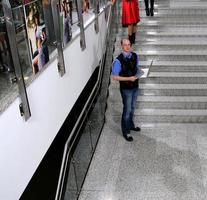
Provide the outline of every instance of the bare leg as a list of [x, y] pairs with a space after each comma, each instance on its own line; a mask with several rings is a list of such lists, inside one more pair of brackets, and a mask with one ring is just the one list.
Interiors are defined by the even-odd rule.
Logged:
[[128, 26], [128, 37], [130, 41], [131, 44], [133, 44], [133, 24], [129, 25]]
[[131, 36], [133, 32], [133, 24], [129, 25], [128, 26], [128, 35]]
[[136, 25], [133, 25], [133, 33], [136, 33]]
[[136, 31], [136, 24], [134, 24], [133, 27], [132, 40], [133, 45], [135, 43]]

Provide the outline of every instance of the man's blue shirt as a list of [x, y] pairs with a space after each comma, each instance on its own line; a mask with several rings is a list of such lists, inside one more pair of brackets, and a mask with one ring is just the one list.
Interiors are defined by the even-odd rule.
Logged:
[[[115, 59], [112, 64], [112, 75], [117, 76], [119, 76], [119, 74], [121, 71], [121, 64], [119, 60], [117, 59]], [[125, 58], [131, 58], [132, 54], [130, 51], [130, 53], [122, 52], [122, 54], [123, 54]], [[137, 66], [139, 72], [139, 58], [137, 54]]]

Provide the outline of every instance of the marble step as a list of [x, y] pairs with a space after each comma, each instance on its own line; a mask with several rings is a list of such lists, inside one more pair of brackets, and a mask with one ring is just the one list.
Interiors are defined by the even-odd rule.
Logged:
[[[207, 121], [207, 110], [194, 110], [176, 109], [137, 109], [139, 110], [135, 110], [134, 121], [136, 124], [143, 123], [206, 123]], [[120, 108], [115, 112], [114, 112], [111, 120], [117, 121], [117, 122], [121, 120], [121, 114], [122, 110]]]
[[171, 8], [190, 8], [194, 9], [199, 8], [197, 9], [203, 8], [207, 8], [207, 2], [204, 0], [185, 0], [187, 1], [181, 0], [183, 1], [177, 0], [175, 0], [171, 2], [170, 5]]
[[[132, 50], [140, 56], [144, 55], [145, 56], [181, 56], [207, 56], [207, 47], [201, 47], [197, 49], [193, 48], [187, 48], [183, 47], [179, 48], [170, 48], [168, 47], [164, 49], [165, 48], [158, 48], [152, 47], [148, 46], [150, 47], [136, 49]], [[120, 54], [120, 50], [117, 48], [118, 49], [114, 51], [114, 55], [116, 56]]]
[[187, 103], [201, 103], [205, 102], [207, 105], [207, 97], [203, 96], [139, 96], [137, 101], [140, 102], [163, 102], [163, 103], [167, 102], [172, 103], [176, 102]]
[[[153, 83], [142, 83], [141, 80], [143, 80], [143, 79], [140, 79], [139, 88], [145, 90], [164, 90], [166, 89], [170, 90], [174, 89], [183, 90], [197, 90], [201, 89], [203, 90], [207, 90], [207, 84], [189, 84], [191, 83], [186, 84], [182, 84], [174, 83], [173, 84], [167, 83], [169, 84], [163, 83], [164, 84], [160, 83], [159, 84]], [[117, 92], [119, 88], [119, 84], [118, 81], [111, 80], [110, 85], [110, 90], [117, 90]], [[144, 78], [144, 79], [145, 80], [149, 79], [148, 78]], [[193, 78], [191, 77], [190, 77], [188, 78]]]
[[[184, 66], [182, 67], [186, 66], [184, 67], [191, 66], [203, 66], [203, 67], [207, 66], [207, 62], [205, 61], [153, 61], [153, 65], [151, 66], [169, 66], [167, 67], [176, 66]], [[140, 65], [142, 66], [146, 66], [151, 64], [151, 61], [144, 61], [140, 60]]]
[[152, 19], [154, 20], [163, 18], [167, 17], [169, 19], [176, 18], [174, 17], [179, 17], [183, 19], [183, 20], [185, 19], [194, 17], [198, 19], [205, 18], [207, 15], [207, 14], [203, 12], [203, 13], [196, 12], [193, 14], [188, 13], [186, 12], [182, 14], [181, 12], [177, 12], [178, 14], [171, 12], [170, 13], [168, 9], [168, 11], [163, 9], [155, 9], [154, 12], [154, 17], [146, 16], [145, 10], [144, 9], [141, 13], [140, 11], [141, 20], [144, 21], [148, 19]]
[[186, 76], [182, 77], [172, 77], [168, 76], [170, 77], [152, 77], [144, 78], [139, 80], [140, 83], [151, 84], [176, 84], [174, 83], [179, 84], [207, 84], [207, 77], [184, 77]]
[[184, 78], [185, 77], [190, 78], [197, 77], [201, 78], [202, 77], [206, 77], [207, 79], [207, 73], [197, 72], [150, 72], [148, 77], [169, 77], [167, 78], [173, 77], [177, 78], [180, 77]]
[[[186, 50], [179, 49], [165, 50], [167, 51], [161, 50], [136, 50], [136, 49], [133, 51], [139, 55], [139, 59], [141, 60], [168, 61], [206, 61], [207, 59], [207, 50], [198, 50], [184, 49]], [[113, 55], [114, 58], [118, 56], [121, 52], [120, 49], [116, 48]]]
[[[141, 108], [156, 109], [193, 109], [191, 110], [198, 109], [207, 109], [207, 97], [205, 96], [139, 96], [138, 99], [137, 103], [136, 108], [141, 109]], [[119, 102], [120, 104], [122, 103], [120, 102]]]
[[[172, 17], [173, 18], [159, 18], [161, 19], [155, 18], [150, 18], [150, 20], [148, 19], [143, 18], [138, 24], [139, 28], [144, 28], [148, 26], [153, 27], [165, 26], [169, 27], [174, 27], [176, 29], [177, 26], [188, 26], [186, 27], [193, 26], [206, 26], [207, 24], [206, 20], [201, 18], [193, 18], [195, 17], [189, 18], [180, 18], [179, 20], [179, 16], [177, 19]], [[122, 26], [121, 22], [118, 22], [117, 25], [121, 27]]]
[[[151, 60], [156, 61], [203, 61], [207, 60], [207, 55], [203, 54], [205, 55], [194, 55], [196, 54], [192, 55], [158, 55], [156, 54], [152, 55], [146, 54], [142, 55], [143, 54], [139, 55], [140, 60], [145, 61], [153, 61]], [[117, 56], [116, 54], [115, 57]]]
[[183, 24], [187, 25], [185, 24], [205, 24], [207, 25], [205, 18], [206, 15], [202, 16], [204, 15], [198, 16], [200, 15], [192, 15], [190, 16], [182, 16], [184, 17], [178, 16], [167, 17], [163, 16], [149, 17], [142, 18], [139, 24], [167, 24]]
[[[140, 84], [139, 89], [139, 95], [146, 96], [207, 96], [207, 84]], [[111, 97], [115, 96], [119, 96], [119, 92], [118, 88], [119, 87], [115, 88], [111, 85], [111, 91], [109, 92], [109, 96]]]
[[[189, 36], [180, 37], [174, 36], [164, 36], [160, 37], [150, 36], [143, 36], [141, 37], [137, 36], [135, 42], [136, 43], [132, 46], [147, 45], [207, 45], [207, 36], [201, 36], [197, 37], [191, 36], [193, 37]], [[128, 36], [125, 36], [121, 37], [117, 37], [116, 41], [116, 45], [119, 49], [120, 47], [121, 38], [128, 38]]]
[[169, 65], [163, 66], [158, 66], [160, 65], [153, 66], [153, 64], [150, 68], [150, 73], [155, 72], [207, 72], [207, 65], [205, 66], [201, 66], [197, 65], [193, 66], [184, 66], [180, 65], [176, 66], [167, 66]]
[[[188, 38], [184, 37], [170, 38], [172, 37], [153, 38], [147, 37], [145, 38], [137, 36], [135, 42], [135, 44], [131, 47], [136, 49], [137, 48], [140, 46], [148, 45], [149, 46], [186, 46], [192, 46], [194, 45], [199, 46], [197, 45], [205, 46], [206, 44], [206, 39], [202, 38], [202, 39], [198, 37], [197, 38], [195, 37]], [[119, 49], [120, 49], [121, 38], [116, 40], [118, 41], [115, 43], [115, 47]], [[128, 38], [127, 34], [126, 36], [122, 37], [123, 38]]]
[[[183, 33], [181, 32], [188, 34], [195, 33], [202, 34], [202, 32], [206, 33], [207, 27], [207, 25], [202, 25], [198, 26], [194, 25], [190, 26], [185, 26], [185, 25], [183, 26], [177, 26], [176, 28], [171, 26], [147, 26], [144, 28], [139, 28], [139, 26], [138, 25], [137, 32], [138, 33], [143, 33], [141, 32], [146, 33], [148, 32], [152, 34], [157, 33], [164, 33], [166, 32], [171, 34], [175, 33]], [[118, 29], [123, 31], [118, 32], [118, 35], [122, 35], [123, 33], [127, 33], [127, 28], [121, 28], [121, 27]]]
[[[202, 36], [206, 36], [207, 34], [207, 33], [206, 29], [197, 31], [196, 30], [192, 31], [184, 30], [184, 28], [182, 32], [182, 29], [175, 31], [171, 32], [170, 30], [163, 31], [163, 30], [156, 31], [152, 31], [151, 29], [148, 30], [144, 29], [146, 30], [141, 29], [143, 30], [138, 29], [137, 33], [137, 37], [144, 36], [154, 36], [158, 37], [165, 36], [198, 36], [196, 37]], [[120, 33], [119, 32], [117, 36], [124, 37], [122, 36], [127, 36], [127, 31], [124, 31]]]
[[[139, 109], [145, 108], [150, 109], [198, 109], [207, 109], [207, 96], [145, 96], [139, 95], [136, 104], [136, 108]], [[120, 94], [117, 94], [117, 98], [113, 98], [115, 97], [110, 95], [108, 99], [110, 103], [109, 102], [108, 107], [110, 107], [112, 109], [116, 107], [122, 108], [122, 101], [120, 97]]]
[[[138, 35], [137, 34], [136, 41], [141, 41], [149, 39], [148, 40], [148, 41], [153, 40], [159, 41], [166, 40], [171, 40], [172, 38], [173, 42], [175, 40], [182, 41], [183, 39], [187, 42], [192, 40], [197, 41], [201, 40], [204, 41], [207, 39], [207, 34], [203, 35], [198, 35], [198, 36], [194, 34], [190, 35], [166, 35], [168, 34], [164, 35], [144, 35], [144, 34], [140, 36]], [[117, 37], [117, 42], [121, 41], [121, 38], [123, 37]], [[126, 36], [127, 38], [127, 35]]]
[[[155, 8], [155, 15], [154, 17], [172, 17], [178, 17], [178, 16], [182, 18], [185, 17], [190, 17], [195, 16], [202, 17], [206, 17], [207, 13], [207, 9], [206, 8], [196, 9], [178, 9], [161, 8]], [[145, 8], [141, 8], [140, 11], [140, 16], [148, 18], [150, 18], [146, 16]]]
[[135, 112], [135, 116], [134, 121], [139, 122], [149, 122], [160, 123], [158, 122], [164, 123], [168, 122], [175, 123], [206, 123], [207, 121], [207, 110], [190, 110], [180, 109], [176, 110], [176, 109], [171, 110], [165, 109], [167, 110], [161, 109], [142, 109], [140, 110], [136, 110]]
[[140, 89], [147, 90], [165, 90], [163, 89], [172, 90], [176, 90], [174, 89], [181, 90], [188, 90], [188, 89], [192, 90], [207, 89], [207, 84], [178, 84], [174, 83], [176, 84], [140, 84], [139, 87]]
[[[144, 28], [146, 29], [141, 29], [137, 28], [137, 31], [138, 35], [142, 33], [144, 34], [155, 35], [159, 34], [162, 35], [168, 34], [171, 35], [175, 34], [182, 35], [182, 34], [189, 35], [195, 34], [196, 35], [206, 35], [207, 28], [206, 26], [204, 27], [192, 26], [186, 27], [178, 26], [175, 30], [174, 27], [161, 27], [160, 29], [156, 29], [149, 27]], [[122, 35], [124, 33], [127, 33], [127, 30], [125, 29], [123, 29], [123, 33], [117, 33], [119, 34], [117, 35]]]
[[139, 93], [140, 95], [155, 96], [155, 95], [160, 96], [207, 96], [207, 88], [205, 89], [139, 89]]
[[[181, 29], [185, 30], [186, 29], [188, 30], [192, 28], [193, 31], [195, 29], [198, 28], [198, 32], [199, 32], [203, 29], [204, 30], [206, 30], [207, 26], [207, 24], [195, 24], [191, 25], [185, 24], [180, 25], [178, 24], [154, 24], [156, 23], [152, 24], [153, 23], [149, 24], [142, 24], [144, 23], [137, 25], [139, 31], [140, 30], [151, 30], [153, 29], [155, 31], [167, 30], [171, 29], [175, 31], [176, 33], [176, 30], [180, 30]], [[118, 31], [119, 33], [123, 31], [123, 32], [127, 32], [127, 28], [124, 28], [120, 25], [122, 24], [119, 24]]]
[[[144, 42], [140, 42], [136, 41], [136, 43], [132, 45], [132, 50], [135, 51], [139, 52], [140, 51], [147, 51], [147, 52], [151, 50], [152, 51], [161, 51], [159, 52], [166, 51], [177, 51], [175, 50], [182, 51], [206, 51], [207, 49], [207, 43], [197, 44], [188, 44], [190, 43], [183, 44], [181, 45], [180, 43], [174, 44], [175, 43], [164, 44], [154, 43], [153, 45], [150, 43]], [[121, 44], [121, 40], [117, 41], [116, 40], [115, 46], [118, 52], [120, 52]], [[128, 36], [124, 37], [122, 38], [128, 38], [126, 37]]]
[[188, 116], [190, 115], [185, 115], [181, 116], [177, 115], [166, 115], [168, 116], [162, 115], [163, 116], [157, 115], [144, 115], [146, 116], [141, 115], [140, 116], [136, 116], [134, 117], [134, 121], [139, 124], [140, 123], [206, 123], [207, 121], [207, 115], [193, 116], [195, 115]]
[[[151, 132], [151, 136], [152, 135], [155, 137], [162, 135], [166, 133], [170, 134], [173, 137], [174, 134], [179, 134], [180, 130], [182, 133], [184, 129], [185, 131], [186, 129], [186, 133], [193, 132], [193, 131], [195, 132], [199, 130], [199, 132], [204, 134], [205, 136], [207, 128], [207, 124], [203, 123], [182, 123], [149, 123], [141, 122], [143, 123], [139, 123], [139, 125], [143, 130]], [[177, 145], [178, 145], [177, 141], [176, 144]]]
[[[182, 53], [187, 54], [187, 55], [191, 53], [198, 53], [207, 52], [207, 44], [199, 45], [201, 44], [196, 45], [192, 45], [188, 44], [187, 45], [173, 44], [168, 45], [164, 44], [155, 44], [157, 45], [145, 44], [141, 43], [141, 44], [137, 42], [132, 46], [132, 50], [138, 53], [144, 52], [149, 53], [151, 52], [152, 53], [156, 51], [157, 52], [160, 54], [175, 54], [176, 52], [181, 54]], [[117, 52], [120, 53], [120, 43], [116, 41], [115, 46], [116, 50], [113, 52], [117, 54]]]
[[140, 101], [142, 102], [138, 102], [136, 106], [137, 109], [144, 109], [142, 108], [149, 109], [186, 109], [190, 110], [199, 109], [204, 110], [202, 109], [207, 109], [207, 102], [176, 102], [148, 102]]
[[[136, 107], [138, 109], [172, 109], [176, 109], [193, 110], [202, 110], [207, 109], [207, 103], [205, 102], [171, 102], [137, 102]], [[109, 104], [111, 105], [107, 107], [109, 108], [115, 113], [114, 109], [115, 111], [116, 106], [120, 108], [118, 109], [122, 109], [123, 106], [121, 102], [117, 102], [119, 103]]]
[[[205, 61], [202, 62], [198, 61], [189, 61], [191, 62], [185, 61], [178, 61], [180, 62], [172, 61], [154, 61], [151, 67], [150, 68], [150, 73], [155, 72], [206, 72], [207, 70], [207, 62]], [[141, 68], [149, 68], [151, 61], [140, 61], [140, 64]]]
[[135, 118], [138, 118], [138, 120], [156, 120], [156, 122], [165, 122], [169, 121], [174, 122], [195, 122], [207, 122], [207, 110], [199, 110], [193, 109], [195, 110], [176, 109], [138, 109], [136, 110], [135, 111]]

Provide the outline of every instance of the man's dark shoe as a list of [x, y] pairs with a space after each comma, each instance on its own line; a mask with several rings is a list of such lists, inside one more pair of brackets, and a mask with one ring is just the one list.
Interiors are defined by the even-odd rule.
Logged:
[[149, 16], [150, 15], [150, 11], [149, 8], [144, 9], [146, 10], [146, 16]]
[[137, 131], [141, 131], [141, 128], [137, 127], [134, 127], [129, 130]]
[[133, 137], [129, 134], [125, 134], [127, 135], [123, 135], [126, 140], [131, 142], [132, 140], [133, 142]]

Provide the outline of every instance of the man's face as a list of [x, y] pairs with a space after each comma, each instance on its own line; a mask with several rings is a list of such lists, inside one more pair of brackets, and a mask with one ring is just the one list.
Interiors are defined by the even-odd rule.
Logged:
[[122, 42], [122, 47], [123, 51], [128, 52], [130, 51], [131, 45], [130, 41], [128, 39], [124, 39]]

